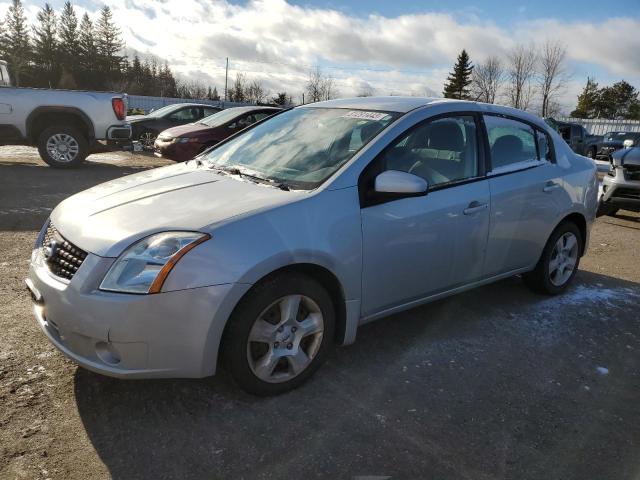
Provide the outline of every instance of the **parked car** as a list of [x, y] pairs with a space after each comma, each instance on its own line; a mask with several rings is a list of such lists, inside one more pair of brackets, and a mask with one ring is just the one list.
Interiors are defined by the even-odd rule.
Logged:
[[640, 147], [631, 147], [633, 148], [619, 149], [613, 152], [611, 160], [611, 166], [609, 172], [603, 177], [602, 186], [602, 193], [600, 200], [599, 215], [615, 215], [619, 209], [624, 209], [636, 212], [640, 212]]
[[0, 60], [0, 86], [10, 86], [12, 85], [11, 80], [9, 74], [7, 63], [6, 61]]
[[611, 160], [612, 154], [618, 150], [635, 146], [640, 146], [640, 132], [610, 132], [605, 134], [598, 152], [597, 158], [605, 160]]
[[195, 123], [170, 128], [159, 134], [154, 144], [155, 155], [177, 161], [183, 161], [190, 160], [211, 146], [216, 144], [233, 134], [281, 110], [273, 107], [233, 107], [214, 114]]
[[190, 103], [179, 103], [165, 106], [146, 115], [138, 115], [127, 117], [132, 129], [132, 138], [140, 143], [145, 150], [153, 150], [155, 140], [159, 133], [169, 128], [198, 121], [215, 113], [219, 112], [222, 108], [206, 104]]
[[214, 374], [220, 357], [239, 386], [260, 396], [283, 392], [299, 385], [321, 365], [333, 344], [352, 344], [360, 324], [519, 273], [535, 291], [559, 295], [571, 283], [586, 248], [597, 207], [598, 182], [594, 162], [573, 153], [560, 136], [539, 118], [512, 108], [462, 101], [408, 97], [371, 97], [321, 102], [294, 108], [250, 127], [214, 147], [196, 160], [117, 179], [74, 195], [57, 206], [39, 234], [26, 282], [35, 301], [37, 322], [51, 342], [72, 360], [93, 371], [122, 378], [173, 377], [202, 377]]
[[589, 134], [585, 127], [577, 123], [566, 122], [562, 122], [552, 119], [547, 119], [548, 123], [554, 127], [562, 137], [570, 146], [573, 151], [579, 154], [595, 159], [599, 149], [599, 145], [602, 141], [603, 137]]
[[10, 86], [6, 62], [1, 62], [0, 73], [3, 80], [0, 84], [0, 145], [15, 144], [37, 146], [42, 160], [53, 167], [72, 167], [80, 163], [98, 146], [97, 141], [104, 140], [115, 143], [128, 141], [131, 135], [131, 129], [125, 119], [127, 95], [110, 92], [95, 92], [29, 88], [18, 88]]

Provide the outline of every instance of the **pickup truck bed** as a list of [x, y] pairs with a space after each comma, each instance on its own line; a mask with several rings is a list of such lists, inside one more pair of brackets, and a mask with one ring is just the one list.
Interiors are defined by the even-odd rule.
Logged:
[[11, 144], [33, 145], [38, 147], [40, 155], [45, 162], [54, 167], [70, 167], [82, 162], [91, 151], [98, 140], [105, 140], [115, 142], [125, 142], [131, 137], [131, 128], [125, 120], [127, 106], [126, 95], [113, 92], [101, 92], [22, 88], [0, 86], [0, 145]]

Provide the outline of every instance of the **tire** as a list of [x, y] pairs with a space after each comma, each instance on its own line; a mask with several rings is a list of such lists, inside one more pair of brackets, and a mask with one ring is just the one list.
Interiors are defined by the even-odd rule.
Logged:
[[42, 131], [38, 138], [38, 149], [40, 156], [45, 163], [55, 168], [71, 168], [77, 166], [85, 160], [89, 153], [89, 142], [81, 131], [75, 127], [63, 126], [57, 127], [49, 127]]
[[[333, 344], [335, 327], [335, 307], [328, 291], [312, 278], [301, 274], [283, 274], [256, 285], [241, 301], [229, 319], [223, 338], [222, 352], [224, 364], [237, 384], [248, 393], [261, 396], [277, 395], [296, 388], [309, 378], [324, 361]], [[287, 311], [296, 312], [295, 316], [286, 314]]]
[[157, 137], [158, 133], [154, 131], [149, 129], [144, 129], [138, 136], [137, 140], [141, 144], [144, 151], [153, 151], [154, 147], [154, 143]]
[[618, 208], [614, 208], [612, 209], [605, 214], [608, 216], [610, 216], [615, 217], [619, 210]]
[[[534, 270], [523, 275], [524, 281], [533, 291], [549, 295], [557, 295], [563, 292], [572, 281], [579, 266], [580, 258], [582, 254], [582, 236], [578, 227], [573, 222], [565, 221], [558, 226], [552, 233]], [[566, 259], [567, 263], [560, 261], [561, 265], [565, 265], [570, 268], [560, 270], [560, 266], [556, 269], [552, 267], [558, 263], [557, 250], [560, 240], [570, 239], [572, 235], [575, 241], [575, 246], [568, 252], [562, 252], [561, 259]]]

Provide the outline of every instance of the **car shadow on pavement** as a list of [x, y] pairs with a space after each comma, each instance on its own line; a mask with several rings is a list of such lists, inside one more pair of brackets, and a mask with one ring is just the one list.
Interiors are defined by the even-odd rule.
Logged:
[[86, 162], [73, 169], [54, 169], [35, 163], [0, 161], [0, 231], [12, 231], [39, 230], [50, 213], [57, 204], [71, 195], [112, 179], [146, 170], [147, 166], [122, 166], [114, 164], [95, 162]]
[[639, 378], [640, 326], [637, 315], [640, 285], [581, 270], [573, 286], [561, 297], [534, 295], [515, 277], [418, 308], [360, 328], [356, 345], [336, 349], [315, 376], [301, 388], [278, 397], [258, 398], [240, 392], [223, 372], [212, 379], [188, 380], [124, 381], [100, 376], [78, 368], [75, 375], [75, 395], [79, 413], [91, 442], [114, 479], [153, 478], [275, 478], [385, 476], [399, 478], [630, 478], [637, 473], [637, 433], [640, 429]]

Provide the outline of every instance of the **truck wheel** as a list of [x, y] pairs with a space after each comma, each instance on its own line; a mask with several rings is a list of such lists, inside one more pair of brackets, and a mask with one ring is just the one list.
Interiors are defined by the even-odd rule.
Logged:
[[41, 132], [38, 138], [38, 147], [39, 153], [43, 161], [49, 165], [56, 168], [68, 168], [76, 166], [85, 160], [89, 153], [89, 147], [88, 142], [84, 135], [77, 129], [73, 127], [62, 126], [58, 127], [50, 127]]

